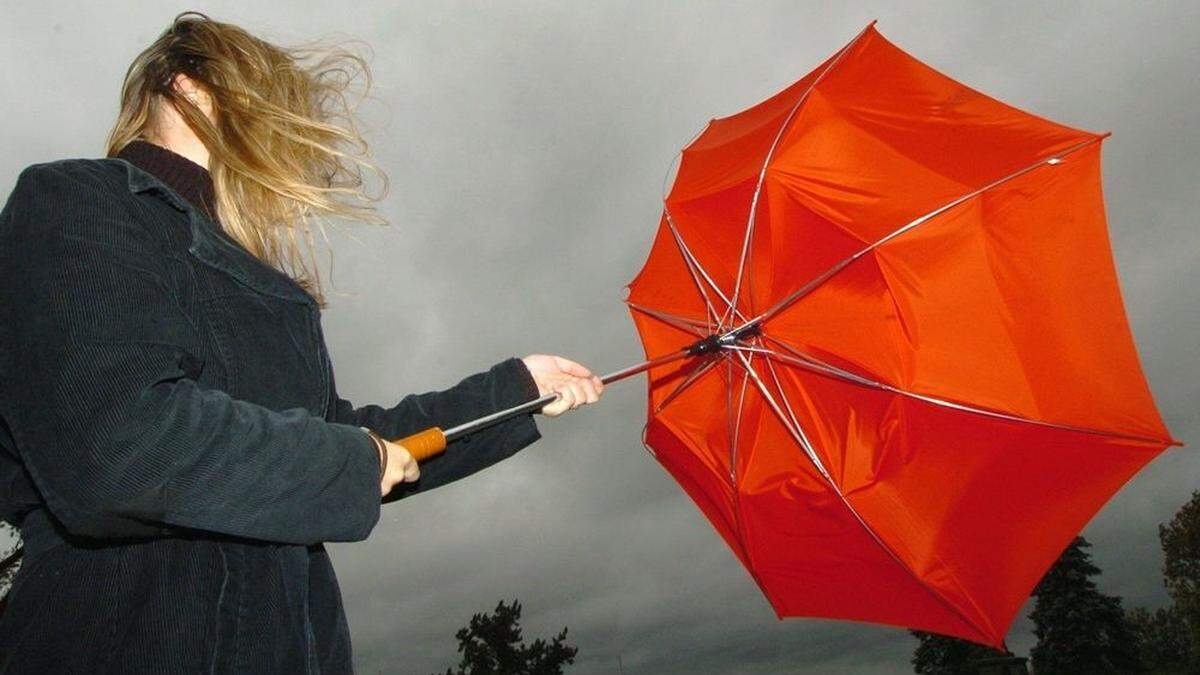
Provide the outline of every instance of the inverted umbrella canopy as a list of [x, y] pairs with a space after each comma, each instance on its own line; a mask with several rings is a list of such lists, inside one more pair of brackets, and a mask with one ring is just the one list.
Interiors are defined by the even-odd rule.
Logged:
[[[1109, 245], [1101, 189], [1101, 134], [1074, 129], [1013, 108], [944, 76], [886, 41], [871, 25], [819, 67], [780, 93], [738, 114], [713, 120], [683, 152], [647, 262], [628, 287], [627, 301], [648, 358], [665, 360], [651, 368], [645, 445], [695, 501], [748, 570], [779, 617], [804, 616], [875, 622], [932, 631], [998, 647], [1031, 589], [1072, 538], [1122, 485], [1173, 442], [1154, 405], [1128, 328]], [[691, 345], [692, 359], [663, 358]]]

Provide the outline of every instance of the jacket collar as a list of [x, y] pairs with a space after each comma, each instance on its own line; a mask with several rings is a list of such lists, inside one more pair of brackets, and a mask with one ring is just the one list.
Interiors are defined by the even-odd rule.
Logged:
[[188, 216], [192, 240], [188, 250], [190, 254], [205, 263], [233, 276], [246, 285], [264, 293], [316, 306], [316, 300], [288, 275], [261, 261], [225, 233], [221, 227], [156, 176], [122, 158], [108, 157], [105, 161], [116, 162], [125, 172], [128, 190], [135, 196], [146, 194], [159, 198]]

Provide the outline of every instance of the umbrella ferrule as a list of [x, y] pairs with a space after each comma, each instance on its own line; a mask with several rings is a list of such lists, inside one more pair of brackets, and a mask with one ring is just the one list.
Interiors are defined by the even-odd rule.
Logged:
[[754, 322], [724, 333], [718, 334], [714, 333], [694, 343], [685, 349], [689, 355], [696, 356], [710, 354], [733, 345], [743, 338], [760, 335], [761, 329], [758, 323]]
[[697, 356], [713, 353], [721, 349], [723, 345], [720, 340], [721, 336], [716, 334], [712, 334], [688, 346], [685, 351], [690, 355]]

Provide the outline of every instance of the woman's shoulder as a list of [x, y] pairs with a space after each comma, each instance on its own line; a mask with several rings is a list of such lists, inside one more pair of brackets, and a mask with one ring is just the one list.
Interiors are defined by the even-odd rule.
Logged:
[[64, 158], [30, 164], [21, 170], [0, 214], [0, 234], [25, 235], [44, 234], [54, 236], [65, 234], [110, 240], [118, 239], [125, 240], [145, 239], [147, 234], [132, 208], [133, 196], [128, 185], [128, 174], [118, 158]]
[[19, 187], [30, 190], [49, 189], [57, 191], [74, 190], [83, 192], [99, 191], [120, 195], [120, 190], [127, 188], [127, 175], [122, 164], [123, 160], [112, 158], [86, 158], [79, 157], [57, 159], [29, 164], [19, 172], [14, 193]]

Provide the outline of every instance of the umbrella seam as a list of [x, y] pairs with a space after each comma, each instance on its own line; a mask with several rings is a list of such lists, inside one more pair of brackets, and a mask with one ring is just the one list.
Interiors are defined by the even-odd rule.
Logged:
[[[746, 560], [745, 568], [774, 609], [781, 605], [773, 593], [761, 579], [756, 569], [756, 564], [744, 537], [740, 508], [740, 493], [736, 481], [731, 487], [731, 503], [734, 519], [732, 531], [740, 549]], [[674, 423], [658, 414], [653, 418], [669, 431], [694, 454], [703, 454], [696, 453], [688, 435], [681, 433]], [[651, 451], [652, 455], [659, 460], [657, 455]]]
[[[815, 87], [841, 63], [846, 55], [869, 33], [875, 22], [873, 21], [842, 48], [834, 58], [801, 95], [781, 124], [770, 147], [767, 152], [760, 169], [751, 201], [738, 265], [734, 278], [735, 284], [731, 295], [730, 308], [730, 321], [732, 325], [737, 304], [744, 264], [750, 247], [750, 241], [757, 213], [757, 207], [769, 166], [782, 139], [798, 117], [804, 104]], [[724, 329], [724, 316], [719, 327]]]
[[1098, 136], [1037, 160], [1026, 166], [959, 197], [903, 225], [856, 253], [840, 261], [788, 296], [750, 321], [765, 321], [776, 314], [787, 309], [797, 300], [810, 293], [846, 268], [857, 259], [893, 239], [915, 228], [963, 202], [1020, 176], [1051, 160], [1060, 158], [1102, 140], [1104, 136]]
[[[992, 635], [995, 630], [985, 616], [982, 617], [986, 627], [973, 618], [949, 598], [922, 582], [915, 572], [866, 522], [842, 492], [840, 488], [820, 462], [812, 457], [817, 452], [810, 441], [806, 441], [813, 454], [804, 453], [809, 459], [818, 465], [819, 472], [827, 481], [833, 491], [862, 527], [876, 542], [879, 547], [902, 569], [907, 572], [916, 584], [953, 613], [957, 615], [966, 623], [984, 635]], [[793, 431], [775, 404], [770, 407], [793, 436], [798, 432]], [[756, 383], [765, 391], [765, 385], [758, 376], [754, 376]], [[787, 397], [780, 386], [780, 397]], [[968, 599], [972, 606], [978, 609], [973, 600]], [[956, 579], [956, 585], [962, 586]]]
[[1023, 417], [988, 409], [981, 406], [923, 394], [901, 388], [882, 381], [858, 375], [824, 362], [802, 351], [797, 347], [767, 334], [768, 339], [774, 341], [815, 364], [811, 369], [839, 379], [863, 386], [878, 388], [935, 405], [1014, 422], [1044, 426], [1077, 433], [1096, 435], [1145, 443], [1172, 445], [1173, 441], [1099, 429], [1074, 426]]
[[862, 123], [862, 121], [852, 116], [846, 106], [841, 104], [835, 99], [821, 91], [817, 91], [822, 101], [826, 102], [836, 115], [840, 119], [870, 138], [879, 142], [900, 156], [910, 161], [914, 164], [964, 189], [970, 189], [970, 185], [944, 172], [928, 166], [919, 159], [888, 140], [874, 133]]

